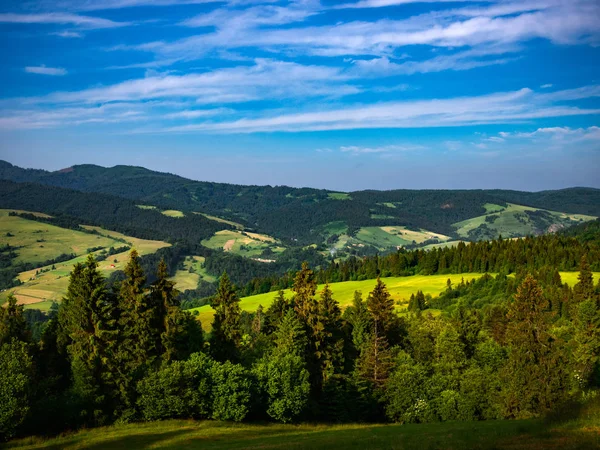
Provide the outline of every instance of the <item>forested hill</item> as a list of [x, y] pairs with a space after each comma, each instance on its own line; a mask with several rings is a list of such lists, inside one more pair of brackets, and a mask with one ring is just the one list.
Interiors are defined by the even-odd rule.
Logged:
[[533, 193], [527, 192], [495, 190], [415, 190], [365, 191], [342, 193], [316, 189], [279, 186], [247, 186], [195, 181], [171, 174], [156, 172], [141, 167], [119, 166], [108, 168], [92, 165], [80, 165], [53, 172], [20, 168], [0, 160], [0, 179], [41, 184], [121, 197], [161, 208], [212, 214], [240, 222], [247, 227], [299, 245], [323, 242], [328, 239], [335, 242], [335, 234], [353, 236], [363, 227], [402, 226], [417, 230], [421, 229], [467, 240], [496, 238], [501, 227], [489, 227], [495, 217], [486, 218], [474, 231], [469, 229], [460, 235], [456, 225], [469, 219], [480, 217], [513, 204], [524, 205], [542, 210], [517, 213], [514, 220], [531, 223], [529, 227], [508, 236], [538, 234], [551, 230], [552, 226], [565, 227], [571, 223], [558, 223], [545, 209], [564, 213], [600, 216], [600, 189], [581, 188]]

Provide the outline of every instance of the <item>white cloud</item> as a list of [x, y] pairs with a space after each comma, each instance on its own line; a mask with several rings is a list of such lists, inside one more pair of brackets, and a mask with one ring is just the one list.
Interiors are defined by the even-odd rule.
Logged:
[[307, 66], [293, 63], [261, 59], [257, 59], [254, 65], [221, 69], [200, 73], [192, 73], [184, 75], [157, 75], [125, 81], [111, 86], [97, 87], [75, 92], [57, 92], [44, 97], [28, 100], [45, 103], [102, 103], [120, 101], [132, 101], [165, 98], [193, 98], [199, 103], [236, 103], [254, 100], [313, 97], [337, 97], [360, 92], [359, 88], [344, 83], [348, 78], [339, 68], [320, 66]]
[[49, 34], [65, 38], [82, 38], [83, 34], [79, 32], [69, 31], [62, 31], [60, 32], [51, 33]]
[[62, 68], [57, 68], [47, 67], [43, 65], [41, 66], [29, 66], [24, 68], [25, 72], [36, 74], [48, 75], [55, 76], [63, 76], [68, 73], [66, 69]]
[[71, 24], [80, 26], [86, 28], [111, 28], [129, 25], [127, 22], [117, 22], [106, 19], [95, 17], [85, 16], [67, 13], [53, 13], [31, 14], [18, 14], [6, 13], [0, 15], [0, 23], [42, 24]]
[[543, 84], [545, 85], [541, 85], [540, 88], [545, 89], [547, 89], [553, 87], [553, 84]]
[[419, 151], [425, 149], [425, 147], [417, 145], [388, 145], [384, 146], [367, 147], [359, 146], [341, 146], [340, 151], [344, 153], [349, 153], [353, 155], [374, 154], [385, 154], [403, 152], [410, 152]]
[[373, 105], [349, 105], [343, 108], [324, 110], [320, 109], [302, 113], [269, 115], [258, 117], [247, 116], [233, 121], [192, 124], [165, 128], [159, 132], [235, 132], [244, 133], [282, 131], [288, 132], [380, 128], [418, 128], [460, 126], [496, 123], [511, 123], [542, 118], [600, 114], [600, 109], [583, 109], [578, 107], [548, 103], [543, 96], [528, 89], [513, 92], [497, 93], [483, 96], [381, 103]]

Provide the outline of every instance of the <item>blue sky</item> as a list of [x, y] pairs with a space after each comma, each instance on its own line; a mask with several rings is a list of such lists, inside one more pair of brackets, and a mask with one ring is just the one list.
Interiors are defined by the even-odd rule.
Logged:
[[4, 0], [0, 7], [0, 158], [22, 166], [54, 170], [80, 163], [139, 165], [196, 179], [240, 183], [323, 187], [338, 190], [412, 188], [501, 188], [537, 190], [577, 186], [600, 187], [600, 3], [596, 0], [509, 0], [469, 1], [427, 0]]

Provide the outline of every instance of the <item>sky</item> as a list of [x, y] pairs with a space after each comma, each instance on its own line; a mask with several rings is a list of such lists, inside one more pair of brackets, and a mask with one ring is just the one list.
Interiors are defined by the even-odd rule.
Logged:
[[363, 189], [457, 189], [502, 188], [534, 191], [579, 186], [600, 187], [600, 1], [596, 0], [144, 0], [2, 0], [0, 10], [0, 158], [20, 166], [56, 170], [77, 164], [136, 165], [200, 180], [242, 184], [306, 186], [347, 191]]

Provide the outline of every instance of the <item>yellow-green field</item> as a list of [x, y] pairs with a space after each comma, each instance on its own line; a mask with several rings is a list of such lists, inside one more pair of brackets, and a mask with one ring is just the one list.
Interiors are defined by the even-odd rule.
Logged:
[[56, 226], [14, 216], [9, 216], [9, 212], [14, 210], [0, 210], [0, 247], [8, 244], [13, 247], [20, 247], [16, 250], [17, 256], [15, 263], [27, 262], [34, 264], [39, 263], [53, 259], [62, 254], [71, 254], [82, 255], [86, 254], [87, 249], [101, 246], [106, 248], [124, 245], [109, 237], [93, 235], [78, 231], [62, 228]]
[[174, 210], [165, 210], [160, 212], [162, 213], [162, 214], [169, 217], [179, 218], [184, 217], [184, 213], [182, 211]]
[[201, 256], [187, 256], [184, 261], [185, 270], [178, 270], [172, 279], [176, 284], [176, 288], [181, 292], [188, 290], [192, 290], [197, 288], [198, 282], [202, 279], [208, 282], [215, 282], [217, 278], [207, 273], [203, 266], [205, 258]]
[[[58, 254], [67, 252], [79, 238], [79, 234], [92, 240], [92, 245], [86, 244], [76, 258], [60, 263], [55, 264], [55, 270], [41, 271], [51, 269], [51, 266], [39, 267], [33, 270], [20, 273], [18, 277], [24, 284], [0, 293], [0, 303], [4, 302], [9, 293], [13, 293], [20, 304], [24, 304], [28, 308], [47, 310], [54, 301], [60, 301], [67, 289], [70, 273], [74, 264], [86, 260], [86, 248], [102, 246], [106, 249], [128, 245], [137, 250], [140, 255], [155, 253], [158, 249], [171, 245], [165, 242], [140, 239], [127, 236], [117, 232], [105, 230], [99, 227], [83, 226], [84, 228], [97, 231], [98, 235], [54, 227], [58, 237], [56, 241], [63, 244], [64, 248], [57, 244]], [[128, 260], [129, 251], [110, 256], [106, 260], [99, 263], [99, 268], [105, 276], [109, 276], [111, 272], [123, 269]], [[32, 221], [26, 221], [34, 224], [45, 229], [48, 225]], [[16, 236], [21, 224], [17, 224], [15, 231], [10, 231]], [[94, 254], [98, 254], [103, 250], [97, 250]], [[46, 240], [50, 243], [49, 234]]]
[[[398, 309], [406, 308], [410, 295], [420, 290], [425, 294], [431, 294], [434, 298], [446, 289], [446, 283], [449, 278], [454, 285], [460, 283], [462, 279], [469, 280], [481, 277], [482, 273], [465, 273], [461, 274], [429, 275], [417, 275], [406, 277], [394, 277], [382, 278], [388, 289]], [[338, 301], [342, 309], [352, 304], [355, 290], [362, 292], [364, 301], [377, 283], [375, 279], [361, 281], [350, 281], [330, 284], [334, 299]], [[241, 309], [248, 312], [254, 312], [260, 304], [265, 308], [269, 307], [278, 294], [276, 291], [242, 298], [240, 304]], [[204, 306], [192, 309], [191, 311], [198, 311], [198, 316], [204, 328], [208, 330], [213, 318], [214, 312], [208, 304]], [[577, 282], [578, 272], [560, 272], [562, 281], [572, 286]], [[291, 298], [293, 292], [289, 289], [284, 291], [286, 298]], [[598, 280], [600, 276], [600, 271], [593, 274], [594, 280]], [[318, 285], [317, 294], [323, 289], [324, 285]]]
[[[568, 214], [560, 212], [550, 211], [513, 204], [508, 204], [507, 208], [500, 205], [488, 204], [484, 204], [487, 214], [453, 224], [456, 229], [457, 234], [462, 237], [468, 237], [469, 232], [484, 224], [493, 231], [496, 236], [500, 234], [505, 237], [509, 237], [533, 235], [540, 231], [536, 229], [535, 224], [523, 213], [526, 211], [544, 211], [551, 214], [555, 219], [557, 224], [563, 224], [566, 226], [595, 219], [595, 217], [586, 215], [576, 214]], [[487, 216], [499, 216], [491, 223], [485, 221]]]
[[[470, 273], [468, 274], [436, 275], [428, 276], [418, 275], [407, 277], [391, 277], [382, 279], [387, 287], [398, 308], [404, 308], [408, 302], [410, 295], [420, 290], [426, 294], [437, 295], [445, 289], [448, 278], [455, 284], [460, 282], [463, 277], [467, 280], [479, 277], [483, 274]], [[352, 304], [355, 291], [361, 291], [365, 300], [376, 284], [376, 279], [360, 281], [352, 281], [329, 284], [334, 296], [343, 309]], [[254, 312], [260, 304], [266, 309], [277, 296], [277, 292], [271, 292], [262, 294], [242, 298], [240, 304], [242, 311]], [[198, 316], [204, 327], [208, 329], [212, 323], [213, 311], [210, 306], [206, 305], [201, 307], [192, 309], [199, 312]], [[286, 290], [285, 295], [287, 299], [292, 296], [291, 290]], [[324, 285], [318, 285], [318, 293], [323, 289]]]
[[286, 249], [277, 240], [270, 236], [261, 234], [235, 230], [221, 230], [216, 233], [209, 239], [203, 240], [202, 244], [207, 247], [214, 249], [219, 249], [242, 256], [253, 258], [259, 258], [262, 253], [265, 249], [269, 248], [275, 253], [283, 252]]
[[198, 214], [203, 216], [209, 219], [220, 223], [224, 223], [232, 226], [239, 230], [243, 230], [245, 228], [242, 224], [232, 221], [218, 217], [207, 214], [194, 212], [194, 214]]
[[304, 449], [325, 450], [338, 449], [459, 450], [474, 449], [579, 450], [600, 448], [600, 409], [596, 401], [560, 420], [548, 421], [543, 419], [452, 422], [421, 424], [351, 424], [339, 425], [317, 424], [284, 425], [278, 424], [254, 424], [181, 420], [146, 423], [136, 423], [84, 430], [52, 438], [31, 437], [7, 442], [6, 449], [62, 449], [66, 450], [93, 449], [198, 449], [207, 450], [262, 449]]

